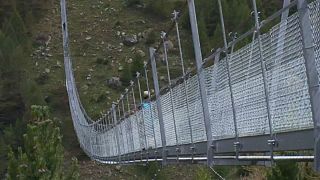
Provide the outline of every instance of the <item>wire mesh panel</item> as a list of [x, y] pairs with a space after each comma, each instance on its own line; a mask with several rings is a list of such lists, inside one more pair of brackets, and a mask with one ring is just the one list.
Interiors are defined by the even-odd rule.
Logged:
[[156, 141], [157, 147], [162, 147], [161, 135], [160, 130], [160, 126], [159, 122], [158, 113], [157, 106], [155, 101], [151, 102], [152, 113], [153, 117], [154, 130], [155, 130]]
[[[313, 124], [311, 110], [310, 97], [308, 91], [307, 79], [303, 56], [301, 36], [299, 26], [299, 18], [297, 14], [293, 14], [286, 20], [286, 28], [280, 28], [280, 24], [275, 26], [266, 34], [262, 35], [263, 48], [264, 50], [263, 55], [266, 62], [268, 84], [269, 90], [268, 88], [270, 99], [270, 109], [273, 132], [282, 132], [300, 130], [308, 128], [313, 128]], [[280, 36], [284, 36], [281, 49], [278, 45], [278, 40]]]
[[110, 134], [112, 146], [111, 150], [112, 148], [112, 152], [111, 154], [112, 156], [116, 156], [118, 153], [118, 145], [116, 137], [116, 128], [112, 128], [110, 131]]
[[103, 135], [103, 139], [105, 147], [104, 148], [104, 156], [102, 157], [109, 157], [110, 155], [110, 141], [111, 137], [109, 136], [107, 135], [109, 135], [108, 131], [106, 131], [101, 135]]
[[126, 126], [125, 124], [128, 141], [128, 152], [134, 152], [134, 146], [132, 130], [132, 121], [130, 115], [126, 120]]
[[126, 149], [127, 147], [126, 151], [127, 153], [131, 152], [132, 147], [131, 134], [130, 125], [128, 119], [126, 118], [123, 122], [125, 137], [126, 137], [126, 145], [127, 143]]
[[154, 147], [155, 147], [154, 137], [153, 130], [153, 120], [151, 114], [151, 106], [149, 103], [148, 106], [149, 107], [143, 108], [144, 114], [144, 122], [145, 132], [147, 143], [147, 148]]
[[98, 142], [100, 150], [99, 148], [99, 156], [101, 157], [105, 157], [106, 143], [104, 140], [103, 134], [101, 133], [100, 133], [96, 136], [98, 136], [98, 140], [100, 142]]
[[133, 138], [133, 142], [135, 149], [133, 150], [137, 151], [141, 149], [140, 143], [139, 130], [138, 125], [138, 121], [136, 117], [136, 115], [132, 115], [128, 118], [130, 118], [132, 122], [132, 128]]
[[315, 52], [316, 62], [319, 79], [320, 79], [320, 1], [318, 0], [309, 4], [308, 6], [310, 10], [310, 17], [313, 35], [313, 38], [315, 46]]
[[231, 54], [229, 58], [231, 82], [234, 98], [234, 103], [236, 115], [237, 127], [239, 136], [245, 136], [265, 134], [269, 132], [269, 129], [267, 115], [267, 106], [263, 79], [262, 74], [260, 52], [258, 42], [259, 41], [255, 40], [250, 44], [249, 44], [235, 52]]
[[120, 147], [120, 154], [124, 154], [125, 152], [125, 148], [124, 143], [125, 145], [124, 138], [121, 128], [121, 124], [118, 124], [116, 127], [118, 134], [119, 141]]
[[176, 127], [177, 127], [178, 141], [179, 144], [186, 144], [191, 143], [191, 137], [189, 124], [188, 120], [187, 101], [186, 103], [185, 87], [183, 83], [182, 83], [173, 88], [174, 105], [175, 109]]
[[[256, 40], [229, 55], [230, 75], [236, 115], [237, 129], [240, 137], [247, 136], [254, 136], [269, 133], [268, 116], [265, 89], [269, 95], [271, 126], [274, 133], [294, 131], [313, 128], [310, 98], [308, 91], [307, 78], [303, 54], [298, 14], [295, 13], [270, 29], [270, 31], [260, 36], [262, 41], [262, 53]], [[162, 146], [158, 113], [156, 101], [150, 102], [150, 109], [144, 109], [137, 111], [112, 129], [104, 132], [103, 123], [94, 122], [87, 116], [79, 98], [73, 73], [70, 57], [65, 57], [66, 82], [72, 119], [80, 145], [89, 156], [105, 157], [139, 151], [145, 148]], [[174, 110], [179, 145], [191, 143], [191, 138], [188, 115], [191, 121], [191, 129], [194, 142], [206, 141], [206, 135], [200, 95], [198, 77], [195, 75], [187, 80], [187, 95], [189, 102], [189, 115], [186, 108], [185, 87], [183, 83], [175, 86], [172, 94], [175, 109], [172, 109], [170, 91], [160, 96], [167, 146], [173, 146], [177, 144], [174, 126], [173, 111]], [[209, 107], [209, 112], [212, 129], [212, 135], [214, 140], [235, 137], [235, 129], [233, 119], [230, 90], [227, 71], [227, 59], [223, 58], [213, 66], [204, 69]], [[309, 3], [310, 14], [318, 73], [320, 73], [320, 0]], [[266, 66], [267, 90], [264, 87], [261, 64], [261, 53]]]
[[140, 141], [139, 140], [140, 144], [140, 148], [146, 148], [146, 142], [145, 142], [146, 140], [144, 130], [145, 130], [144, 127], [144, 119], [143, 114], [141, 110], [140, 110], [136, 112], [138, 128], [139, 139]]
[[92, 147], [93, 151], [92, 154], [95, 156], [101, 156], [101, 145], [99, 141], [100, 138], [99, 137], [96, 133], [92, 133], [91, 139], [92, 143]]
[[210, 67], [205, 70], [206, 78], [206, 84], [210, 114], [210, 118], [211, 122], [213, 139], [220, 139], [234, 137], [235, 135], [234, 125], [233, 118], [231, 102], [231, 98], [228, 83], [228, 78], [227, 73], [226, 62], [225, 58], [214, 65]]
[[[213, 120], [218, 119], [214, 117], [215, 113], [214, 112], [217, 108], [218, 105], [216, 100], [217, 100], [216, 94], [217, 82], [216, 84], [217, 70], [217, 65], [213, 65], [215, 66], [211, 66], [205, 69], [204, 70], [205, 74], [206, 90], [207, 95], [208, 99], [209, 117], [210, 115], [211, 131], [213, 132], [218, 131], [216, 130], [220, 127], [216, 127], [214, 126], [218, 123], [216, 122], [215, 124]], [[215, 133], [212, 133], [213, 137], [216, 137]]]
[[161, 101], [163, 117], [164, 125], [166, 140], [167, 145], [176, 145], [176, 140], [174, 126], [174, 122], [172, 110], [172, 107], [170, 99], [170, 92], [160, 96]]
[[187, 95], [189, 99], [189, 107], [191, 123], [193, 138], [194, 142], [198, 142], [205, 141], [206, 139], [206, 135], [204, 123], [203, 111], [202, 107], [200, 94], [199, 90], [198, 77], [196, 76], [192, 76], [194, 77], [189, 78], [187, 82]]

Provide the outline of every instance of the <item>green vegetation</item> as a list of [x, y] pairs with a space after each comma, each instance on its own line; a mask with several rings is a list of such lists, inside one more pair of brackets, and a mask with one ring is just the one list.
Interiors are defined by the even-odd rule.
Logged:
[[8, 155], [9, 159], [7, 177], [8, 180], [23, 179], [54, 179], [58, 180], [63, 179], [78, 179], [79, 177], [77, 159], [73, 159], [71, 168], [70, 168], [69, 172], [65, 171], [63, 165], [64, 159], [63, 154], [62, 137], [60, 133], [60, 129], [55, 122], [49, 119], [49, 111], [48, 107], [38, 106], [32, 106], [32, 114], [34, 115], [32, 121], [28, 125], [27, 129], [26, 134], [23, 135], [23, 147], [19, 147], [16, 154], [11, 148]]
[[20, 119], [18, 119], [12, 126], [12, 124], [5, 128], [3, 128], [3, 132], [1, 132], [0, 141], [0, 161], [1, 159], [0, 168], [0, 177], [4, 175], [6, 171], [8, 165], [7, 162], [8, 156], [7, 158], [9, 148], [7, 147], [11, 147], [12, 150], [17, 151], [19, 146], [21, 146], [23, 143], [23, 134], [25, 134], [27, 128], [26, 127], [26, 122]]
[[22, 142], [22, 134], [24, 134], [26, 129], [26, 122], [25, 120], [29, 115], [25, 107], [30, 107], [32, 103], [44, 103], [40, 96], [39, 89], [29, 74], [30, 60], [29, 56], [32, 48], [32, 40], [31, 42], [29, 27], [25, 24], [30, 21], [36, 21], [35, 15], [39, 16], [39, 14], [29, 14], [37, 8], [41, 9], [41, 7], [29, 1], [4, 1], [0, 3], [0, 13], [1, 11], [0, 21], [0, 100], [0, 177], [3, 176], [7, 165], [7, 154], [8, 150], [7, 146], [11, 146], [14, 151]]
[[[202, 51], [204, 55], [208, 55], [208, 54], [212, 48], [218, 48], [223, 47], [223, 43], [221, 27], [219, 11], [218, 4], [217, 0], [210, 1], [202, 0], [198, 0], [196, 1], [198, 23], [199, 29], [199, 33], [202, 47]], [[252, 7], [252, 0], [226, 0], [221, 2], [222, 4], [225, 22], [226, 33], [227, 35], [232, 32], [240, 35], [244, 33], [250, 29], [254, 26], [254, 20], [252, 15], [251, 17]], [[257, 0], [258, 9], [261, 13], [260, 15], [262, 19], [267, 17], [278, 10], [282, 7], [282, 1], [274, 0]], [[184, 27], [190, 30], [188, 16], [184, 16]], [[247, 39], [241, 42], [240, 41], [240, 46], [248, 43], [251, 39]], [[227, 37], [230, 42], [232, 39], [232, 37]], [[204, 8], [207, 11], [203, 11]]]

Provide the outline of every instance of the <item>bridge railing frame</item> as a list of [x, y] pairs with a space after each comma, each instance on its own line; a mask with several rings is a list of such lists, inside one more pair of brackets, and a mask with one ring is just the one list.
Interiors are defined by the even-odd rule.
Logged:
[[[307, 161], [314, 160], [314, 168], [320, 172], [320, 101], [319, 78], [312, 34], [310, 15], [307, 0], [284, 0], [284, 7], [260, 23], [256, 0], [252, 0], [253, 11], [255, 23], [253, 28], [238, 38], [233, 38], [231, 42], [227, 42], [221, 0], [218, 0], [224, 47], [219, 49], [206, 58], [202, 57], [199, 34], [197, 25], [196, 8], [193, 0], [187, 0], [189, 13], [196, 64], [196, 68], [191, 71], [185, 72], [178, 23], [178, 12], [174, 11], [173, 25], [176, 29], [183, 74], [181, 78], [184, 84], [188, 117], [188, 122], [190, 130], [191, 144], [180, 144], [176, 127], [172, 87], [179, 85], [181, 81], [171, 82], [167, 51], [165, 41], [167, 34], [162, 32], [162, 39], [169, 82], [168, 86], [161, 89], [169, 89], [170, 99], [172, 108], [176, 145], [169, 145], [166, 133], [163, 108], [161, 100], [161, 92], [158, 79], [156, 59], [158, 50], [149, 47], [150, 60], [143, 66], [148, 90], [148, 100], [155, 102], [157, 114], [151, 114], [153, 133], [154, 148], [148, 147], [145, 124], [145, 114], [141, 107], [142, 119], [142, 132], [145, 139], [139, 142], [139, 147], [135, 147], [133, 133], [133, 122], [127, 119], [131, 115], [130, 100], [131, 95], [133, 101], [137, 126], [139, 128], [137, 113], [139, 108], [143, 103], [139, 72], [135, 79], [121, 96], [117, 102], [113, 103], [111, 109], [97, 121], [93, 122], [85, 112], [74, 84], [73, 73], [66, 67], [67, 85], [73, 84], [74, 87], [68, 87], [69, 100], [75, 127], [81, 147], [92, 159], [111, 164], [123, 164], [140, 162], [161, 161], [163, 165], [171, 163], [181, 163], [185, 162], [198, 163], [206, 162], [207, 166], [220, 165], [265, 165], [276, 160], [289, 159], [300, 161]], [[308, 89], [311, 104], [312, 118], [315, 128], [288, 132], [274, 133], [272, 125], [269, 105], [268, 86], [266, 79], [266, 67], [263, 56], [260, 29], [280, 15], [282, 19], [286, 19], [290, 8], [297, 6], [302, 44], [304, 63], [307, 75]], [[269, 133], [253, 136], [239, 136], [237, 122], [237, 114], [234, 102], [233, 92], [228, 58], [232, 53], [236, 44], [252, 34], [257, 34], [266, 105]], [[204, 73], [206, 63], [213, 60], [215, 65], [219, 63], [223, 53], [226, 58], [228, 89], [230, 91], [234, 130], [234, 137], [214, 140], [213, 135]], [[187, 81], [192, 73], [196, 72], [201, 101], [201, 106], [204, 124], [206, 141], [194, 142], [191, 121], [189, 115], [189, 108], [187, 92]], [[94, 144], [97, 134], [107, 133], [112, 131], [115, 136], [115, 144], [110, 144], [111, 140], [104, 147], [113, 148], [115, 152], [113, 156], [98, 156], [101, 152], [101, 146], [98, 154], [92, 150], [99, 144]], [[65, 0], [61, 0], [62, 26], [65, 63], [72, 71], [69, 47]], [[273, 152], [280, 151], [299, 151], [302, 150], [313, 150], [313, 156], [308, 155], [294, 156], [279, 156]], [[153, 84], [155, 91], [155, 99], [151, 99], [147, 68], [151, 65]], [[157, 115], [159, 126], [161, 146], [157, 147], [157, 141], [153, 119]], [[80, 122], [74, 106], [80, 110], [87, 122]], [[137, 106], [134, 87], [138, 87], [140, 101]], [[125, 121], [129, 121], [129, 129], [125, 127]], [[124, 101], [127, 101], [127, 112], [126, 110]], [[256, 155], [258, 152], [264, 155]], [[71, 99], [70, 95], [77, 100]], [[106, 141], [105, 136], [102, 141]]]

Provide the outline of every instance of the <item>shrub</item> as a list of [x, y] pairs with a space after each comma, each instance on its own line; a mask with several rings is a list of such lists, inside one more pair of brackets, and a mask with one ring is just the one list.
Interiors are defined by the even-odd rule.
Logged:
[[299, 171], [298, 164], [289, 160], [285, 160], [283, 161], [278, 161], [274, 167], [272, 167], [271, 171], [268, 172], [267, 177], [268, 180], [294, 180], [299, 179], [298, 172], [299, 174]]
[[63, 164], [63, 154], [62, 137], [56, 123], [48, 118], [48, 107], [42, 106], [32, 106], [32, 116], [39, 116], [33, 118], [38, 121], [33, 122], [28, 125], [26, 134], [23, 135], [23, 148], [21, 147], [18, 148], [18, 152], [16, 153], [10, 148], [8, 155], [9, 160], [8, 167], [7, 180], [16, 179], [78, 179], [79, 177], [77, 162], [75, 159], [73, 159], [72, 166], [69, 172], [65, 175]]

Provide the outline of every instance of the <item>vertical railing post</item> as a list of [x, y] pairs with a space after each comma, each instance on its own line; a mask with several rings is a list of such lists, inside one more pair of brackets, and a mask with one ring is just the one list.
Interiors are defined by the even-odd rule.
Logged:
[[[289, 13], [289, 9], [286, 10], [281, 13], [281, 19], [280, 23], [279, 32], [278, 36], [276, 53], [274, 61], [274, 63], [276, 66], [283, 57], [284, 56], [283, 52], [285, 39], [286, 35], [287, 27], [287, 20]], [[269, 121], [271, 139], [269, 141], [271, 156], [273, 156], [273, 146], [274, 146], [276, 142], [275, 137], [271, 134], [273, 134], [271, 119]], [[271, 74], [271, 84], [277, 83], [277, 74], [278, 74], [280, 70], [278, 69], [274, 69]], [[283, 8], [287, 7], [290, 3], [291, 0], [283, 0]], [[274, 85], [272, 85], [270, 91], [278, 91], [279, 87], [280, 86]], [[277, 102], [273, 102], [274, 105]]]
[[270, 105], [268, 89], [267, 78], [265, 61], [263, 55], [263, 50], [261, 37], [260, 32], [260, 25], [259, 16], [256, 3], [256, 0], [252, 0], [253, 4], [255, 20], [256, 31], [258, 39], [259, 50], [260, 56], [260, 61], [262, 72], [263, 83], [264, 89], [265, 98], [267, 111], [267, 117], [269, 128], [270, 138], [268, 141], [269, 147], [270, 145], [270, 149], [271, 163], [273, 160], [273, 151], [275, 144], [276, 146], [276, 141], [274, 136], [273, 134], [271, 116], [270, 109]]
[[138, 139], [140, 147], [140, 152], [141, 162], [142, 160], [142, 150], [141, 143], [142, 145], [139, 133], [139, 125], [138, 118], [137, 114], [138, 110], [136, 103], [134, 88], [133, 84], [131, 87], [132, 95], [134, 106], [135, 112], [136, 126], [139, 138], [138, 136]]
[[113, 117], [114, 127], [116, 131], [114, 132], [116, 136], [117, 145], [118, 151], [118, 163], [121, 163], [121, 155], [120, 148], [119, 135], [117, 129], [117, 118], [116, 109], [116, 105], [114, 102], [112, 105], [112, 113]]
[[174, 98], [173, 92], [171, 79], [168, 58], [167, 46], [165, 42], [166, 37], [166, 33], [162, 31], [161, 34], [161, 38], [163, 42], [164, 50], [164, 56], [166, 67], [168, 80], [169, 84], [170, 100], [172, 110], [172, 114], [173, 120], [174, 130], [176, 142], [176, 148], [177, 158], [177, 162], [179, 162], [179, 151], [180, 151], [179, 147], [179, 143], [177, 130], [176, 121], [175, 113]]
[[139, 96], [141, 109], [142, 115], [142, 116], [143, 132], [145, 144], [145, 148], [147, 155], [147, 162], [149, 158], [148, 155], [149, 157], [148, 145], [146, 132], [145, 123], [146, 125], [145, 121], [146, 121], [145, 117], [143, 104], [144, 102], [143, 103], [142, 92], [140, 82], [140, 73], [138, 72], [136, 72], [137, 83], [138, 85]]
[[203, 62], [200, 43], [198, 28], [197, 21], [195, 5], [194, 0], [188, 0], [189, 13], [192, 32], [195, 56], [197, 68], [197, 72], [200, 90], [200, 93], [203, 111], [205, 128], [206, 132], [207, 140], [207, 165], [211, 166], [212, 164], [213, 158], [212, 139], [212, 132], [210, 120], [208, 104], [206, 91], [205, 88], [205, 81], [204, 72], [202, 66]]
[[[119, 133], [119, 138], [121, 138], [120, 144], [121, 142], [123, 151], [125, 151], [124, 142], [123, 134], [121, 126], [121, 111], [120, 107], [121, 99], [123, 95], [121, 93], [120, 100], [119, 98], [117, 102], [118, 102], [117, 106], [119, 115], [119, 121], [118, 119], [119, 123], [118, 125]], [[122, 157], [122, 155], [120, 152], [121, 156]], [[122, 158], [123, 159], [124, 161], [124, 158]]]
[[[124, 127], [125, 133], [124, 131], [125, 135], [125, 138], [127, 142], [127, 152], [125, 152], [123, 153], [128, 155], [127, 156], [129, 155], [129, 144], [128, 135], [126, 129], [126, 121], [125, 123], [126, 117], [124, 101], [125, 96], [129, 95], [128, 94], [128, 89], [125, 89], [125, 93], [121, 100], [122, 104], [123, 114], [123, 121], [122, 123]], [[124, 150], [126, 151], [126, 149]]]
[[[111, 159], [114, 155], [113, 154], [115, 148], [113, 143], [112, 145], [113, 140], [111, 139], [113, 139], [112, 135], [109, 134], [109, 156], [108, 160], [111, 161]], [[109, 110], [109, 111], [108, 115], [109, 113], [108, 127], [108, 131], [110, 131], [111, 133], [113, 126], [113, 112], [112, 108], [113, 110], [112, 106]]]
[[153, 113], [152, 106], [151, 97], [150, 88], [148, 76], [147, 66], [147, 62], [145, 62], [144, 67], [145, 76], [147, 88], [148, 94], [148, 100], [150, 104], [150, 114], [152, 122], [152, 127], [154, 139], [155, 147], [156, 151], [155, 149], [156, 160], [157, 158], [157, 144], [155, 132], [154, 122]]
[[182, 49], [180, 34], [179, 27], [178, 18], [180, 13], [174, 10], [172, 19], [175, 23], [177, 37], [179, 50], [180, 59], [182, 71], [183, 79], [184, 90], [186, 103], [186, 107], [188, 119], [188, 124], [190, 131], [189, 130], [190, 135], [191, 145], [190, 149], [192, 154], [192, 164], [193, 162], [195, 150], [193, 139], [193, 135], [191, 121], [189, 105], [188, 88], [187, 83], [187, 79], [185, 69], [183, 54]]
[[[127, 94], [127, 98], [128, 110], [128, 117], [129, 129], [131, 136], [130, 135], [131, 146], [133, 154], [135, 154], [134, 151], [135, 147], [134, 149], [134, 146], [133, 132], [131, 118], [132, 111], [131, 113], [130, 102], [129, 95], [130, 97], [130, 93], [128, 90]], [[134, 84], [134, 82], [132, 81], [130, 81], [130, 86], [131, 88]]]
[[151, 62], [153, 79], [155, 91], [156, 99], [158, 114], [160, 129], [161, 138], [162, 144], [162, 165], [166, 165], [167, 163], [167, 158], [166, 143], [166, 139], [164, 125], [162, 110], [160, 95], [159, 83], [158, 81], [157, 68], [155, 58], [155, 49], [150, 47], [149, 50], [150, 58]]
[[315, 49], [312, 34], [310, 15], [310, 12], [308, 8], [307, 0], [298, 0], [297, 7], [299, 16], [299, 20], [302, 40], [303, 49], [303, 53], [307, 75], [308, 84], [309, 88], [308, 87], [310, 98], [311, 104], [312, 116], [314, 123], [314, 168], [316, 171], [320, 171], [320, 102], [319, 104], [320, 96], [319, 81], [318, 72], [316, 68], [315, 53]]
[[[234, 102], [233, 90], [232, 87], [230, 70], [229, 61], [228, 45], [226, 35], [224, 20], [223, 12], [221, 2], [221, 0], [218, 0], [219, 9], [221, 25], [223, 37], [224, 45], [224, 49], [226, 53], [226, 65], [228, 80], [228, 84], [230, 93], [231, 101], [231, 105], [232, 109], [234, 126], [235, 132], [235, 140], [234, 145], [236, 153], [236, 157], [238, 158], [241, 145], [239, 141], [238, 132], [237, 122], [236, 117], [236, 112]], [[233, 52], [233, 47], [232, 50]]]

